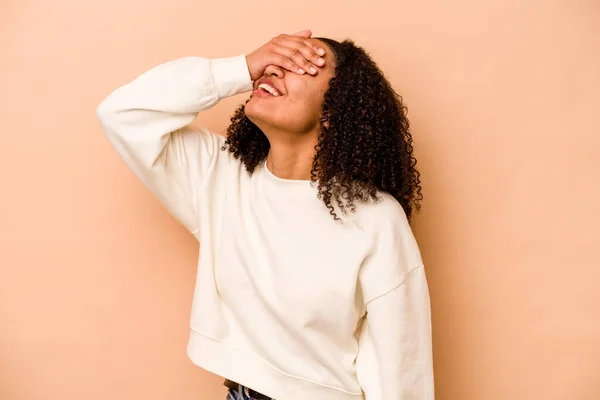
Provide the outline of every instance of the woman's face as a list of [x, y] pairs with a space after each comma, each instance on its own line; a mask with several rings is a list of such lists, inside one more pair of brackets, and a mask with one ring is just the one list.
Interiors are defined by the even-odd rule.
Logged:
[[[273, 65], [268, 66], [263, 77], [254, 82], [254, 90], [250, 100], [245, 106], [245, 113], [248, 118], [263, 131], [268, 131], [268, 128], [302, 135], [317, 131], [320, 127], [319, 121], [324, 95], [327, 90], [329, 81], [333, 74], [335, 66], [333, 54], [326, 44], [316, 39], [311, 39], [320, 47], [325, 48], [326, 54], [322, 57], [325, 61], [325, 66], [318, 68], [316, 76], [308, 73], [300, 75]], [[264, 83], [268, 85], [277, 91], [277, 96], [272, 95], [266, 90], [257, 87]]]

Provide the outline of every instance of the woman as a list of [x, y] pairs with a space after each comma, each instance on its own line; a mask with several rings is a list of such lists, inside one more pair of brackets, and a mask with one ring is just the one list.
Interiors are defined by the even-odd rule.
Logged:
[[[230, 399], [327, 400], [433, 400], [433, 383], [429, 295], [421, 256], [408, 222], [422, 195], [404, 108], [400, 98], [365, 51], [348, 40], [341, 43], [303, 31], [293, 35], [280, 35], [250, 54], [217, 59], [186, 57], [153, 68], [112, 93], [98, 108], [99, 119], [114, 148], [139, 178], [201, 244], [187, 352], [193, 363], [225, 378]], [[199, 112], [214, 106], [221, 98], [252, 90], [251, 98], [234, 114], [225, 137], [190, 126]]]

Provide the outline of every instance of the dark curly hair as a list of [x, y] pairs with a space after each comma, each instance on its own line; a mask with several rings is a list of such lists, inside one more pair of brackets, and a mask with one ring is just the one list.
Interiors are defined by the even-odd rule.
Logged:
[[[335, 220], [339, 220], [334, 204], [346, 215], [348, 209], [355, 213], [357, 202], [366, 203], [371, 199], [379, 201], [378, 190], [387, 192], [400, 203], [410, 221], [414, 211], [419, 211], [422, 198], [419, 173], [417, 169], [405, 106], [400, 95], [396, 93], [380, 69], [363, 48], [359, 47], [350, 39], [340, 42], [327, 38], [314, 38], [326, 43], [334, 55], [335, 69], [324, 98], [320, 120], [321, 126], [311, 171], [311, 181], [318, 181], [318, 198], [322, 200]], [[227, 130], [227, 139], [221, 150], [228, 150], [244, 163], [247, 171], [252, 174], [257, 165], [266, 159], [270, 146], [269, 141], [260, 129], [249, 120], [244, 111], [245, 104], [239, 107], [231, 119], [231, 123]]]

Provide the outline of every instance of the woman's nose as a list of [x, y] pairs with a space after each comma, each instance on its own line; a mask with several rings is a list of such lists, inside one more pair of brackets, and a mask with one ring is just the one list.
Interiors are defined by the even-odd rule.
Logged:
[[275, 76], [279, 78], [283, 78], [285, 74], [285, 71], [280, 67], [273, 65], [268, 65], [265, 70], [265, 76]]

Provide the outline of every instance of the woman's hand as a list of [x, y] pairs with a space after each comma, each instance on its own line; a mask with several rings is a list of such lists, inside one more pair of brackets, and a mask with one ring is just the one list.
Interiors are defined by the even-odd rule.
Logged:
[[292, 72], [299, 74], [308, 73], [312, 75], [317, 73], [318, 67], [322, 67], [325, 62], [320, 56], [325, 54], [324, 46], [320, 46], [314, 41], [309, 40], [312, 34], [310, 30], [304, 30], [293, 35], [281, 34], [246, 56], [246, 59], [251, 78], [253, 81], [261, 77], [268, 65], [275, 65]]

